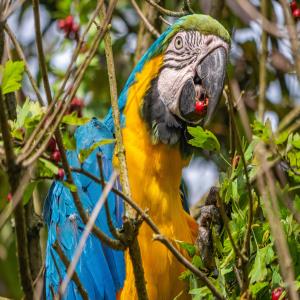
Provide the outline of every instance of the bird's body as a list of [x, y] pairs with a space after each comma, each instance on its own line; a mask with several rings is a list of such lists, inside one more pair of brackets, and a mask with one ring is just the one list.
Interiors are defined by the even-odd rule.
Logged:
[[[119, 107], [121, 114], [122, 131], [132, 199], [143, 209], [148, 209], [148, 213], [163, 234], [177, 247], [176, 240], [194, 243], [197, 233], [197, 224], [183, 209], [180, 193], [181, 176], [182, 170], [189, 162], [192, 152], [188, 142], [187, 126], [194, 126], [210, 118], [216, 106], [222, 90], [230, 38], [226, 30], [216, 21], [209, 16], [199, 15], [190, 15], [180, 19], [165, 31], [146, 52], [131, 74], [119, 98]], [[112, 250], [91, 234], [88, 239], [76, 269], [78, 275], [90, 299], [105, 300], [137, 300], [135, 280], [129, 256], [125, 252], [125, 262], [121, 251]], [[71, 192], [62, 182], [55, 182], [50, 190], [45, 207], [45, 219], [48, 225], [48, 241], [47, 245], [45, 282], [47, 299], [52, 299], [65, 275], [66, 270], [52, 246], [55, 241], [59, 242], [66, 256], [71, 260], [82, 233], [84, 226], [75, 206]], [[153, 232], [146, 224], [142, 224], [138, 236], [145, 275], [147, 292], [150, 300], [171, 300], [181, 293], [180, 299], [189, 299], [187, 286], [177, 278], [184, 269], [166, 247], [153, 239]], [[78, 159], [81, 149], [87, 149], [99, 141], [114, 137], [114, 126], [111, 110], [103, 122], [94, 119], [85, 125], [78, 128], [75, 134], [77, 149], [68, 153], [68, 161], [72, 167], [81, 167], [95, 176], [100, 176], [96, 155], [100, 152], [103, 158], [105, 180], [110, 177], [113, 167], [118, 168], [118, 161], [112, 144], [99, 145], [81, 165]], [[102, 188], [89, 177], [73, 172], [73, 176], [82, 205], [89, 215], [102, 192]], [[111, 192], [107, 200], [114, 225], [119, 228], [122, 224], [122, 201]], [[108, 227], [105, 210], [102, 209], [95, 224], [104, 232], [112, 237]], [[75, 283], [71, 280], [65, 295], [65, 300], [81, 299]], [[201, 110], [194, 109], [201, 102]], [[120, 189], [117, 183], [116, 188]]]
[[[180, 196], [179, 189], [183, 167], [189, 163], [189, 158], [183, 158], [178, 145], [153, 144], [145, 123], [140, 114], [141, 101], [148, 89], [151, 81], [158, 73], [162, 62], [162, 55], [148, 62], [137, 77], [136, 82], [128, 91], [128, 101], [124, 111], [126, 126], [123, 130], [123, 135], [130, 185], [133, 198], [140, 207], [149, 209], [149, 214], [163, 234], [172, 240], [179, 240], [193, 243], [197, 227], [196, 223], [183, 209]], [[186, 289], [186, 285], [177, 278], [184, 269], [163, 244], [153, 241], [153, 231], [144, 223], [140, 229], [138, 238], [140, 245], [149, 298], [154, 299], [167, 300], [172, 299], [182, 291]], [[121, 299], [136, 299], [133, 273], [131, 262], [127, 258], [126, 263], [126, 277], [125, 284]], [[191, 227], [192, 223], [196, 225]]]

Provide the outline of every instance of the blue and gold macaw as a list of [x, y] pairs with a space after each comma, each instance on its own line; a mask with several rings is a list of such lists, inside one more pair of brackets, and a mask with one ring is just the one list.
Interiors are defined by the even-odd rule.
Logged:
[[[198, 226], [183, 208], [180, 195], [180, 188], [182, 168], [188, 165], [192, 151], [187, 142], [188, 138], [187, 127], [208, 122], [214, 112], [223, 88], [227, 60], [231, 37], [221, 24], [209, 16], [196, 14], [180, 18], [158, 38], [144, 55], [131, 74], [119, 98], [119, 107], [121, 114], [122, 130], [132, 196], [141, 208], [149, 208], [149, 214], [165, 236], [172, 240], [180, 240], [193, 243], [197, 234]], [[76, 269], [78, 275], [90, 299], [127, 300], [137, 299], [132, 266], [126, 253], [113, 250], [98, 240], [94, 235], [90, 234]], [[51, 300], [65, 275], [65, 267], [52, 247], [53, 243], [58, 240], [66, 256], [71, 260], [83, 230], [84, 225], [75, 207], [71, 193], [61, 182], [55, 182], [52, 186], [45, 204], [45, 219], [48, 225], [48, 237], [45, 274], [46, 298]], [[181, 299], [189, 299], [185, 283], [177, 279], [184, 268], [162, 244], [152, 241], [152, 230], [144, 223], [138, 234], [148, 293], [150, 300], [170, 300], [182, 292]], [[103, 122], [95, 119], [76, 130], [76, 151], [68, 152], [68, 159], [71, 166], [79, 167], [78, 155], [81, 149], [86, 149], [102, 139], [113, 138], [114, 130], [111, 110]], [[103, 190], [100, 186], [84, 175], [73, 172], [74, 179], [82, 204], [89, 215]], [[118, 168], [112, 143], [98, 147], [82, 165], [85, 170], [99, 177], [99, 171], [96, 156], [98, 152], [102, 153], [105, 177], [107, 181], [114, 168]], [[115, 226], [120, 227], [122, 223], [122, 201], [115, 195], [111, 193], [108, 198], [109, 207]], [[101, 210], [96, 223], [107, 235], [111, 236], [107, 223], [105, 210]], [[81, 299], [74, 282], [70, 281], [64, 299]]]

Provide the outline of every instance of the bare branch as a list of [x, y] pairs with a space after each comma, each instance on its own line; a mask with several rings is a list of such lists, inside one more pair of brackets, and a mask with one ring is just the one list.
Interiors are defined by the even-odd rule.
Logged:
[[30, 82], [40, 104], [42, 107], [44, 104], [44, 102], [40, 93], [37, 85], [29, 68], [28, 63], [26, 59], [23, 51], [19, 43], [16, 38], [16, 37], [10, 28], [6, 23], [4, 28], [12, 42], [20, 59], [24, 61], [25, 66], [25, 70], [28, 76]]
[[131, 0], [131, 2], [137, 13], [143, 22], [150, 33], [156, 38], [157, 38], [161, 35], [160, 34], [150, 23], [143, 13], [140, 9], [135, 0]]
[[[89, 298], [87, 293], [82, 285], [82, 284], [75, 270], [71, 278], [75, 283], [81, 296], [84, 300], [88, 300]], [[52, 246], [53, 248], [57, 253], [64, 265], [66, 265], [65, 266], [67, 270], [70, 264], [70, 263], [67, 257], [64, 253], [58, 241], [56, 241]]]
[[189, 14], [189, 12], [185, 11], [180, 12], [176, 12], [166, 9], [162, 7], [152, 0], [145, 0], [154, 7], [161, 13], [168, 16], [179, 17], [181, 17]]
[[67, 274], [62, 283], [59, 290], [59, 294], [62, 296], [64, 295], [68, 284], [73, 275], [75, 271], [76, 266], [79, 260], [87, 240], [91, 232], [100, 211], [108, 195], [112, 188], [117, 177], [117, 173], [115, 172], [114, 171], [109, 181], [105, 187], [90, 216], [82, 234], [80, 240], [76, 249], [72, 260], [67, 270]]

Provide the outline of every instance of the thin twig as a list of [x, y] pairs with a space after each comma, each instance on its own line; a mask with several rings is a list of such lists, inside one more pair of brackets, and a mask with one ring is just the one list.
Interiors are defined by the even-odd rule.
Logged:
[[136, 11], [139, 16], [150, 33], [156, 38], [157, 38], [161, 35], [160, 34], [150, 23], [143, 13], [140, 9], [135, 0], [131, 0], [131, 2]]
[[4, 28], [9, 37], [13, 44], [20, 59], [23, 60], [25, 66], [25, 70], [26, 72], [33, 89], [41, 106], [45, 105], [44, 104], [44, 102], [40, 93], [37, 85], [32, 75], [28, 64], [23, 51], [19, 43], [16, 38], [16, 37], [8, 25], [7, 23]]
[[109, 181], [105, 187], [90, 216], [82, 234], [80, 240], [76, 249], [74, 253], [73, 258], [67, 270], [67, 273], [59, 289], [59, 293], [62, 297], [64, 295], [68, 284], [74, 273], [77, 264], [79, 260], [87, 240], [90, 234], [102, 207], [117, 178], [117, 173], [114, 171]]
[[44, 52], [43, 47], [41, 30], [40, 25], [39, 1], [40, 0], [32, 0], [32, 4], [34, 16], [35, 31], [36, 39], [36, 44], [38, 52], [39, 65], [40, 67], [45, 91], [48, 104], [52, 103], [52, 98], [50, 85], [48, 77], [47, 68]]
[[[75, 270], [71, 278], [74, 282], [75, 283], [82, 298], [82, 299], [87, 300], [89, 299], [88, 295], [81, 282]], [[53, 248], [57, 253], [61, 260], [65, 266], [66, 270], [67, 270], [70, 264], [70, 263], [67, 257], [64, 253], [60, 245], [57, 240], [56, 240], [54, 244], [52, 246]]]
[[[265, 105], [266, 81], [266, 71], [267, 49], [267, 32], [262, 29], [261, 42], [261, 52], [259, 62], [259, 88], [258, 109], [258, 119], [262, 121], [263, 121], [264, 109]], [[266, 0], [262, 0], [261, 3], [261, 12], [262, 16], [266, 18], [267, 17], [268, 5], [268, 1]]]
[[219, 197], [218, 198], [219, 210], [224, 223], [225, 228], [227, 232], [229, 239], [233, 248], [235, 254], [238, 258], [242, 259], [243, 262], [247, 262], [248, 260], [242, 252], [238, 249], [236, 244], [231, 233], [231, 230], [230, 230], [228, 218], [225, 211], [223, 200]]
[[241, 252], [244, 254], [249, 255], [249, 248], [250, 244], [251, 230], [253, 219], [253, 198], [250, 180], [248, 171], [247, 167], [247, 163], [245, 157], [241, 138], [234, 113], [233, 110], [233, 106], [231, 100], [231, 98], [229, 99], [226, 93], [227, 92], [223, 92], [224, 95], [228, 104], [229, 115], [230, 114], [232, 118], [233, 127], [235, 134], [236, 132], [237, 140], [237, 146], [238, 146], [242, 161], [245, 175], [246, 179], [246, 185], [249, 197], [249, 198], [248, 221], [246, 231], [243, 247]]
[[20, 180], [19, 179], [19, 184], [17, 188], [14, 192], [12, 196], [12, 199], [9, 205], [8, 204], [5, 208], [1, 213], [0, 218], [0, 231], [2, 228], [10, 218], [12, 213], [13, 213], [19, 203], [22, 201], [25, 190], [27, 186], [31, 179], [31, 173], [35, 172], [33, 171], [35, 167], [36, 166], [32, 165], [24, 171]]
[[296, 29], [295, 22], [291, 14], [290, 8], [286, 0], [280, 0], [284, 13], [287, 25], [287, 28], [290, 40], [292, 52], [292, 54], [294, 58], [296, 68], [296, 72], [299, 82], [300, 80], [300, 44]]
[[181, 17], [189, 14], [190, 13], [186, 11], [178, 12], [173, 11], [166, 9], [162, 7], [152, 0], [145, 0], [154, 7], [161, 13], [168, 16], [179, 17]]
[[[117, 230], [114, 225], [112, 220], [109, 208], [108, 201], [105, 201], [105, 208], [107, 219], [107, 221], [110, 231], [115, 238], [119, 239], [120, 237]], [[105, 179], [104, 175], [103, 166], [102, 155], [99, 153], [97, 153], [97, 159], [99, 171], [100, 176], [100, 180], [102, 187], [105, 187], [106, 183], [105, 184]]]
[[193, 14], [195, 13], [191, 6], [190, 0], [184, 0], [184, 10], [188, 11], [190, 13], [188, 14]]
[[282, 276], [287, 285], [289, 299], [294, 300], [298, 300], [299, 298], [295, 284], [295, 278], [293, 266], [293, 262], [291, 257], [285, 235], [280, 221], [279, 212], [280, 212], [277, 200], [276, 190], [273, 177], [267, 163], [265, 156], [266, 150], [261, 143], [257, 145], [255, 150], [256, 156], [259, 161], [261, 167], [266, 177], [266, 181], [264, 180], [263, 175], [258, 176], [258, 187], [264, 201], [264, 205], [267, 217], [269, 221], [270, 226], [272, 233], [275, 238], [275, 246], [277, 250], [278, 258]]
[[263, 30], [274, 36], [278, 38], [286, 38], [286, 34], [285, 30], [282, 29], [277, 26], [277, 24], [271, 22], [260, 14], [259, 12], [249, 1], [245, 0], [235, 0], [235, 1], [243, 11], [244, 11], [250, 16], [253, 21], [257, 22], [261, 26]]
[[[39, 123], [30, 136], [22, 150], [22, 154], [20, 160], [25, 156], [26, 152], [32, 152], [34, 148], [40, 140], [37, 140], [34, 144], [34, 140], [39, 133], [41, 138], [45, 133], [44, 129], [41, 133], [41, 129], [44, 127], [47, 131], [47, 126], [43, 126], [46, 124], [46, 119], [48, 124], [51, 124], [54, 118], [50, 119], [49, 117], [56, 103], [64, 90], [71, 73], [72, 69], [77, 58], [80, 52], [81, 47], [84, 40], [85, 36], [90, 28], [95, 18], [98, 14], [101, 6], [103, 4], [103, 0], [98, 2], [98, 4], [86, 29], [81, 37], [77, 46], [73, 54], [69, 65], [66, 71], [63, 82], [59, 90], [56, 95], [54, 100], [49, 106], [45, 114]], [[90, 50], [86, 56], [86, 61], [89, 57], [93, 57], [92, 53], [94, 53], [94, 47], [98, 48], [98, 43], [102, 39], [103, 35], [102, 30], [99, 30], [98, 34], [94, 38]], [[75, 81], [78, 74], [80, 74], [81, 69], [85, 64], [85, 60], [77, 70], [75, 77]], [[106, 25], [102, 24], [103, 31], [106, 32]], [[99, 41], [98, 40], [100, 33], [102, 36]], [[67, 99], [65, 96], [63, 100]]]
[[[181, 263], [203, 281], [212, 292], [218, 299], [225, 299], [216, 289], [203, 272], [198, 269], [185, 258], [174, 246], [167, 238], [162, 235], [159, 229], [149, 215], [136, 204], [136, 202], [129, 198], [122, 192], [116, 189], [112, 188], [111, 190], [117, 195], [119, 196], [135, 210], [136, 210], [141, 217], [147, 224], [152, 230], [155, 234], [154, 239], [162, 243], [173, 253], [177, 260]], [[101, 185], [101, 180], [88, 172], [82, 169], [78, 168], [72, 168], [72, 171], [81, 173], [90, 178]]]
[[[45, 115], [42, 119], [37, 127], [36, 126], [38, 137], [34, 142], [34, 138], [30, 137], [24, 147], [24, 152], [18, 156], [18, 162], [23, 161], [26, 157], [32, 153], [39, 142], [46, 134], [46, 133], [50, 126], [51, 129], [48, 136], [44, 141], [42, 145], [38, 151], [30, 158], [23, 162], [23, 165], [30, 165], [34, 161], [40, 157], [46, 148], [51, 137], [54, 132], [59, 125], [72, 99], [75, 95], [78, 88], [84, 75], [86, 70], [94, 56], [98, 48], [99, 43], [102, 39], [107, 29], [109, 22], [111, 18], [114, 7], [116, 4], [116, 0], [114, 0], [108, 8], [108, 12], [102, 25], [95, 37], [90, 50], [81, 66], [77, 71], [77, 75], [75, 81], [69, 94], [64, 97], [60, 102], [59, 100], [57, 107], [56, 106], [52, 113], [52, 110], [55, 104], [55, 100], [50, 104]], [[52, 125], [52, 120], [54, 122]], [[47, 123], [47, 126], [44, 125]], [[46, 123], [47, 117], [48, 119]]]
[[[19, 267], [19, 273], [21, 278], [21, 282], [25, 297], [26, 300], [31, 300], [33, 297], [33, 287], [29, 261], [27, 238], [25, 215], [22, 201], [20, 201], [15, 207], [14, 215], [15, 217], [16, 240], [17, 246], [17, 251]], [[22, 170], [19, 165], [16, 164], [15, 160], [14, 147], [13, 149], [12, 139], [8, 125], [8, 121], [6, 116], [4, 102], [1, 87], [0, 88], [0, 121], [2, 136], [6, 157], [7, 169], [11, 191], [13, 194], [18, 188]]]

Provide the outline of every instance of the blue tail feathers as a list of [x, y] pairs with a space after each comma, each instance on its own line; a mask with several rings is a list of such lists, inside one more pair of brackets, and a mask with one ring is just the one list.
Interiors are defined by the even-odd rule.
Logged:
[[[55, 241], [59, 242], [66, 256], [71, 260], [84, 229], [84, 225], [76, 209], [71, 192], [62, 182], [56, 181], [52, 185], [46, 200], [44, 208], [44, 219], [48, 226], [48, 237], [45, 263], [46, 269], [45, 275], [46, 299], [53, 299], [53, 294], [57, 293], [60, 283], [64, 279], [66, 272], [64, 265], [52, 246]], [[106, 300], [116, 300], [116, 294], [123, 286], [125, 275], [124, 255], [122, 251], [113, 250], [99, 241], [94, 235], [90, 234], [77, 266], [76, 271], [84, 288], [88, 292], [89, 299]], [[78, 128], [75, 133], [76, 143], [76, 150], [67, 152], [69, 164], [73, 167], [80, 167], [78, 156], [80, 150], [89, 148], [95, 143], [103, 139], [113, 139], [113, 133], [101, 122], [94, 118], [90, 122]], [[91, 179], [80, 173], [73, 172], [73, 177], [82, 204], [87, 213], [91, 213], [102, 192], [102, 187]], [[112, 173], [112, 160], [114, 148], [114, 144], [108, 144], [97, 147], [81, 166], [88, 172], [99, 177], [99, 170], [97, 162], [97, 153], [102, 153], [104, 176], [107, 181]], [[116, 227], [121, 227], [122, 203], [121, 199], [111, 192], [107, 198], [112, 219]], [[95, 223], [102, 231], [111, 236], [107, 222], [106, 214], [103, 207]], [[75, 283], [71, 280], [64, 299], [81, 299]], [[120, 188], [117, 182], [115, 187]]]

